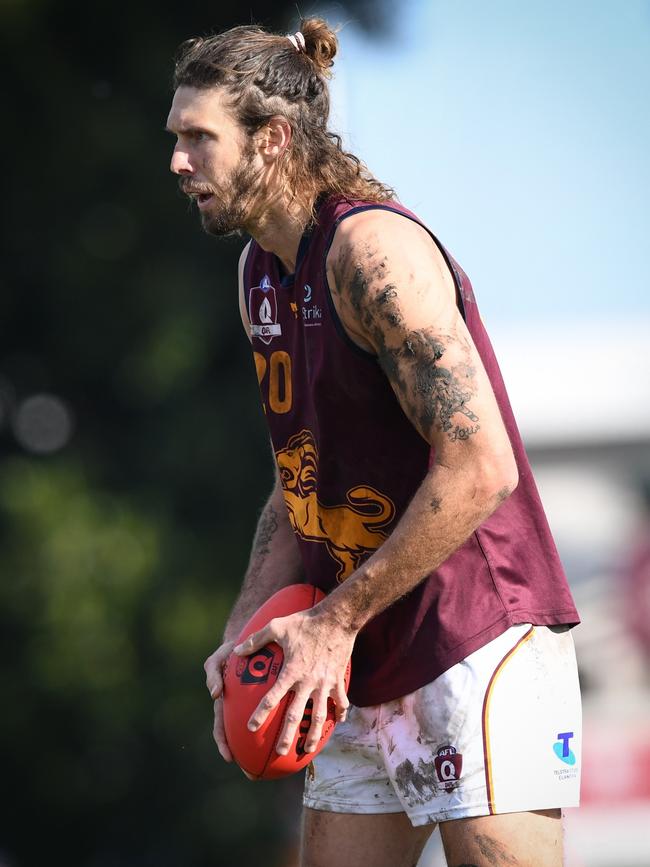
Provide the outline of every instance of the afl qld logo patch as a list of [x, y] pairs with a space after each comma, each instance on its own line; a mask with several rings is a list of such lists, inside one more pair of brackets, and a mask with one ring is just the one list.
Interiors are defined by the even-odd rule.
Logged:
[[437, 754], [434, 759], [434, 764], [437, 777], [447, 792], [451, 792], [458, 784], [462, 769], [462, 755], [458, 753], [455, 747], [451, 745], [446, 745], [438, 749]]
[[250, 288], [248, 309], [251, 326], [251, 335], [260, 339], [268, 345], [274, 337], [282, 335], [281, 327], [277, 320], [277, 302], [275, 288], [271, 286], [269, 278], [266, 274], [262, 279], [259, 286]]

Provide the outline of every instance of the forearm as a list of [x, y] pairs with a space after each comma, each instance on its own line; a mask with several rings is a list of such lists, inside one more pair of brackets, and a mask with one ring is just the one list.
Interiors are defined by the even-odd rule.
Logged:
[[323, 613], [328, 612], [337, 623], [355, 633], [374, 617], [412, 589], [427, 575], [443, 563], [501, 503], [515, 487], [516, 481], [506, 474], [451, 470], [439, 464], [428, 473], [390, 536], [378, 550], [319, 606]]
[[297, 540], [289, 522], [286, 508], [280, 487], [276, 486], [260, 516], [255, 534], [248, 566], [239, 595], [229, 617], [224, 633], [224, 641], [235, 639], [246, 621], [273, 593], [283, 587], [303, 580], [302, 564]]

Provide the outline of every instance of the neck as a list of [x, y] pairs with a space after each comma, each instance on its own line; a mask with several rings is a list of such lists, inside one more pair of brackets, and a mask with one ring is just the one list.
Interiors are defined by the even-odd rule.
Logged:
[[283, 199], [268, 205], [262, 214], [257, 215], [248, 230], [257, 243], [266, 251], [274, 253], [280, 260], [288, 273], [294, 273], [299, 245], [306, 226], [310, 220], [310, 213], [305, 209]]

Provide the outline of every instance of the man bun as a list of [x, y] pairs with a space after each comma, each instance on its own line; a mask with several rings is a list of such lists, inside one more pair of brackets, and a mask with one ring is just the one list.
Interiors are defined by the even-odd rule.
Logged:
[[305, 52], [321, 74], [330, 78], [331, 74], [330, 69], [333, 64], [334, 58], [337, 52], [338, 44], [336, 34], [323, 18], [311, 17], [301, 20], [300, 30], [305, 40]]

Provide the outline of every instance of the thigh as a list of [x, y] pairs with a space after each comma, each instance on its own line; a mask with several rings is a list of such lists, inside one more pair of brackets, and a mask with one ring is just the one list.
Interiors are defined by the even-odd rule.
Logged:
[[502, 814], [462, 819], [441, 823], [440, 829], [446, 856], [449, 867], [518, 867], [563, 867], [563, 846], [561, 813], [559, 809], [527, 812]]
[[363, 814], [338, 813], [304, 808], [301, 841], [300, 867], [328, 867], [341, 863], [349, 867], [416, 867], [423, 849], [435, 825], [413, 827], [405, 813]]

